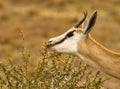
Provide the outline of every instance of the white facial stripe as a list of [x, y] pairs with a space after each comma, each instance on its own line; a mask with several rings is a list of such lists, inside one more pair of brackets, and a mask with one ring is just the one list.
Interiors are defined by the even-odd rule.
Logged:
[[[52, 50], [57, 51], [55, 52], [68, 53], [76, 54], [78, 51], [78, 43], [79, 41], [84, 39], [86, 37], [82, 35], [84, 34], [80, 33], [82, 32], [78, 33], [77, 32], [76, 28], [72, 28], [68, 30], [68, 31], [61, 35], [57, 37], [55, 37], [49, 40], [50, 41], [49, 45], [50, 43], [50, 47], [48, 44], [48, 47]], [[73, 34], [69, 32], [72, 32], [73, 30], [74, 34], [75, 35], [70, 35]]]
[[51, 45], [53, 45], [53, 46], [61, 43], [67, 38], [67, 34], [71, 32], [74, 32], [76, 28], [73, 28], [69, 30], [63, 34], [57, 37], [52, 38], [48, 41], [51, 41]]
[[56, 45], [54, 45], [53, 47], [49, 48], [58, 52], [67, 53], [76, 53], [77, 51], [77, 44], [80, 39], [80, 35], [78, 33], [74, 33], [74, 36], [71, 37], [65, 40], [63, 40], [65, 41], [60, 44]]
[[59, 44], [63, 42], [68, 38], [74, 35], [71, 34], [73, 34], [75, 30], [72, 31], [66, 34], [64, 38], [59, 41], [53, 44], [55, 45]]

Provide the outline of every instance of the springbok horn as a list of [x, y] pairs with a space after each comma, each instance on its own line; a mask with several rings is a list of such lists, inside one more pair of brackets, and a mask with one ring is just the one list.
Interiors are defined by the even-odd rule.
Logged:
[[84, 13], [84, 15], [83, 19], [77, 22], [74, 26], [74, 28], [78, 28], [85, 20], [87, 16], [87, 11], [82, 12]]

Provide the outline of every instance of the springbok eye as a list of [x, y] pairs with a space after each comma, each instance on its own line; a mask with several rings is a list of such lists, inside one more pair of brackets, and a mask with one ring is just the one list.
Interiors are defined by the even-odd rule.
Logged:
[[70, 32], [65, 36], [70, 37], [74, 35], [73, 33], [74, 31]]

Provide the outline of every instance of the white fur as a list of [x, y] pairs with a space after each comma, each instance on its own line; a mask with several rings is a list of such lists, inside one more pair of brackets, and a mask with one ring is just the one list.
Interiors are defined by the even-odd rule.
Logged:
[[[83, 39], [86, 38], [81, 34], [77, 34], [79, 33], [74, 32], [74, 35], [72, 37], [65, 39], [62, 43], [54, 45], [55, 46], [50, 47], [50, 49], [56, 51], [56, 52], [67, 53], [77, 54], [78, 48], [77, 50], [78, 46], [78, 42]], [[57, 37], [52, 38], [48, 41], [50, 42], [51, 40], [51, 44], [53, 44], [60, 41], [61, 40], [65, 38], [66, 34], [70, 32], [71, 31], [75, 30], [75, 28], [73, 28], [69, 30], [63, 34]]]

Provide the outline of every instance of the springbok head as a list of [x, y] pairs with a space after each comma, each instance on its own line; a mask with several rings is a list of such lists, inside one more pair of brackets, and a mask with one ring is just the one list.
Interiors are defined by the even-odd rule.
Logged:
[[47, 48], [48, 48], [54, 51], [62, 53], [70, 53], [74, 54], [77, 53], [78, 49], [78, 44], [81, 40], [85, 40], [88, 34], [91, 30], [91, 29], [94, 25], [97, 17], [97, 11], [94, 11], [89, 20], [86, 26], [79, 28], [78, 28], [85, 20], [87, 16], [87, 12], [85, 10], [84, 14], [84, 18], [83, 16], [82, 20], [78, 21], [74, 26], [64, 33], [62, 35], [49, 39], [47, 43]]

